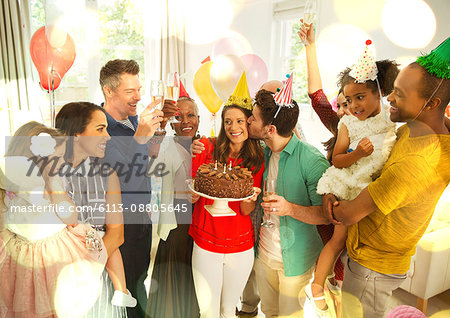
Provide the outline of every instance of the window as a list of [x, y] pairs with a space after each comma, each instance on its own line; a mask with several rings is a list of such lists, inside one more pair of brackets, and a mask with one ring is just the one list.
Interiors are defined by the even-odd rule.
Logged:
[[275, 3], [274, 10], [274, 21], [272, 26], [271, 55], [270, 71], [273, 78], [286, 79], [286, 75], [294, 71], [293, 90], [294, 99], [299, 103], [300, 113], [297, 127], [302, 130], [307, 142], [318, 148], [321, 152], [325, 154], [324, 148], [322, 142], [328, 140], [332, 135], [323, 125], [311, 106], [308, 95], [306, 62], [304, 45], [300, 41], [298, 37], [297, 32], [300, 26], [300, 20], [303, 10], [304, 2], [296, 1], [284, 1]]
[[[130, 0], [82, 0], [71, 3], [69, 8], [63, 8], [69, 21], [66, 26], [76, 45], [76, 57], [74, 63], [63, 79], [60, 86], [55, 91], [56, 105], [61, 106], [70, 101], [82, 100], [100, 103], [103, 99], [98, 79], [101, 66], [111, 59], [119, 58], [136, 60], [140, 66], [142, 71], [140, 76], [143, 84], [145, 80], [144, 61], [143, 2]], [[45, 15], [44, 0], [31, 0], [31, 35], [45, 24]]]

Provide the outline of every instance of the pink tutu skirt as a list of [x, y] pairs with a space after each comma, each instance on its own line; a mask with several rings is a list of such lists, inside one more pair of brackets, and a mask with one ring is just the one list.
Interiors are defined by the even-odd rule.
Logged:
[[[94, 252], [87, 249], [85, 243], [86, 225], [78, 225], [74, 227], [67, 227], [59, 232], [39, 241], [28, 241], [8, 230], [0, 231], [0, 317], [30, 318], [61, 317], [67, 316], [57, 309], [68, 310], [69, 306], [80, 307], [73, 297], [74, 289], [86, 287], [85, 296], [90, 293], [89, 284], [85, 284], [87, 279], [99, 281], [107, 259], [106, 250], [103, 245], [102, 252]], [[68, 305], [64, 305], [65, 300]]]

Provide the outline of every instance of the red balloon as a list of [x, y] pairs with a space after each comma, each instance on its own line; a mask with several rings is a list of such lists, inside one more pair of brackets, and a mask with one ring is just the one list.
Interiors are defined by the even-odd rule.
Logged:
[[66, 41], [62, 47], [58, 48], [52, 47], [48, 41], [45, 32], [45, 25], [36, 31], [31, 38], [30, 47], [30, 52], [32, 60], [39, 74], [40, 82], [42, 88], [48, 91], [58, 88], [63, 77], [73, 64], [76, 54], [74, 41], [68, 33]]

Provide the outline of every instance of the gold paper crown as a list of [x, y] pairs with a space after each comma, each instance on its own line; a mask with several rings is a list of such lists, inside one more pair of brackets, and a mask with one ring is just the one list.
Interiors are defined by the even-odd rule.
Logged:
[[229, 97], [227, 101], [224, 106], [235, 105], [237, 105], [245, 109], [252, 110], [253, 110], [253, 104], [250, 95], [247, 83], [245, 71], [244, 71], [233, 92]]

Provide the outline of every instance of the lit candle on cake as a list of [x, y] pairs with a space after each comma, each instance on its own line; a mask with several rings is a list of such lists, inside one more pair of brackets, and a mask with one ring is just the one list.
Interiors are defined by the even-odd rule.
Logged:
[[230, 159], [229, 169], [231, 172], [232, 168], [232, 162]]
[[215, 168], [213, 169], [217, 170], [217, 160], [215, 160]]
[[226, 164], [224, 164], [224, 169], [223, 173], [226, 174]]

